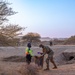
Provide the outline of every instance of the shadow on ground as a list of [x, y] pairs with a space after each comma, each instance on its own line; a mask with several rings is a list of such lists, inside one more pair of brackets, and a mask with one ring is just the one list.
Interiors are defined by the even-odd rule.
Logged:
[[[11, 62], [26, 62], [26, 57], [24, 56], [12, 56], [8, 57], [2, 58], [2, 61]], [[32, 59], [32, 63], [34, 60], [34, 56]]]
[[9, 56], [11, 57], [6, 57], [1, 60], [3, 61], [5, 61], [10, 62], [8, 61], [13, 62], [25, 62], [26, 61], [26, 57], [24, 56]]

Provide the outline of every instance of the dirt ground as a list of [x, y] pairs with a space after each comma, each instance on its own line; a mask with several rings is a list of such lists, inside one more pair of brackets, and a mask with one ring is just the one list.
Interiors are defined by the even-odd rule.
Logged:
[[[22, 73], [20, 73], [20, 68], [22, 68], [26, 66], [26, 64], [24, 60], [25, 54], [25, 47], [0, 47], [0, 75], [27, 75]], [[52, 69], [53, 66], [50, 62], [50, 70], [49, 71], [45, 71], [43, 70], [45, 67], [46, 69], [46, 64], [44, 60], [44, 66], [43, 69], [38, 69], [40, 70], [39, 71], [40, 75], [75, 75], [75, 63], [69, 64], [66, 63], [68, 62], [63, 59], [65, 59], [63, 55], [62, 57], [62, 52], [66, 50], [67, 49], [71, 49], [69, 48], [74, 49], [75, 49], [75, 46], [71, 45], [72, 46], [59, 45], [61, 46], [53, 46], [51, 47], [55, 53], [54, 58], [55, 61], [58, 67], [57, 69]], [[35, 55], [37, 55], [37, 52], [42, 50], [38, 47], [32, 47], [33, 53]], [[33, 63], [34, 62], [30, 63], [36, 67]], [[6, 59], [4, 62], [3, 59], [4, 59], [6, 58]]]

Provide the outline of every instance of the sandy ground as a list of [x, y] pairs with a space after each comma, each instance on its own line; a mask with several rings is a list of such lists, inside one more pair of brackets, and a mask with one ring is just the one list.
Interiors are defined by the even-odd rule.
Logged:
[[[17, 59], [17, 60], [16, 62], [6, 61], [1, 61], [4, 59], [2, 58], [7, 58], [13, 56], [23, 56], [24, 58], [25, 54], [25, 47], [0, 47], [0, 75], [23, 75], [18, 72], [19, 67], [21, 67], [26, 64], [23, 60], [22, 62], [21, 59]], [[60, 54], [67, 49], [75, 49], [75, 46], [65, 46], [59, 45], [61, 46], [53, 46], [51, 47], [54, 51], [55, 52], [54, 59], [58, 67], [58, 69], [52, 69], [53, 66], [50, 62], [50, 70], [48, 71], [43, 71], [43, 70], [46, 66], [44, 61], [44, 68], [41, 70], [39, 70], [41, 75], [75, 75], [75, 64], [74, 63], [72, 64], [65, 64], [68, 63], [64, 61], [64, 57]], [[32, 47], [33, 53], [35, 55], [37, 55], [37, 52], [42, 50], [38, 47]], [[16, 57], [12, 58], [15, 59], [15, 58]], [[11, 60], [10, 58], [9, 60]], [[19, 60], [19, 62], [17, 62], [18, 61]]]

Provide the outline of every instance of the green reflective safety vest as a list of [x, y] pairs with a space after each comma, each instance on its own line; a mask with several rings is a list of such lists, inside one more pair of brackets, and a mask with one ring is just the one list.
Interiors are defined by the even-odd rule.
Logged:
[[33, 56], [33, 51], [30, 49], [26, 48], [25, 52], [26, 50], [26, 55], [29, 54], [32, 56]]

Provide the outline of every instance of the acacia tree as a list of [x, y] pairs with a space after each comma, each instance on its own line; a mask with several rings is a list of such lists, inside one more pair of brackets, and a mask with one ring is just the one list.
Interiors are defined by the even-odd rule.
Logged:
[[11, 39], [17, 37], [17, 35], [23, 34], [20, 32], [23, 28], [18, 25], [14, 25], [10, 24], [11, 25], [3, 26], [1, 28], [1, 34], [2, 34], [7, 37], [9, 38], [7, 39]]
[[16, 43], [20, 40], [17, 38], [16, 37], [21, 34], [20, 32], [23, 28], [18, 25], [9, 24], [7, 25], [3, 24], [6, 22], [4, 21], [8, 21], [7, 17], [13, 15], [17, 13], [13, 11], [11, 7], [8, 6], [11, 4], [4, 1], [0, 0], [0, 45], [4, 45], [2, 46], [7, 45], [16, 45]]
[[2, 45], [17, 45], [19, 43], [20, 39], [19, 40], [18, 35], [19, 35], [23, 34], [20, 32], [23, 28], [17, 25], [11, 25], [11, 24], [7, 26], [2, 26], [0, 32], [1, 30], [0, 37], [0, 43], [2, 43]]
[[37, 33], [33, 33], [31, 32], [29, 33], [28, 33], [21, 38], [24, 40], [33, 42], [31, 41], [41, 41], [39, 40], [41, 36]]

